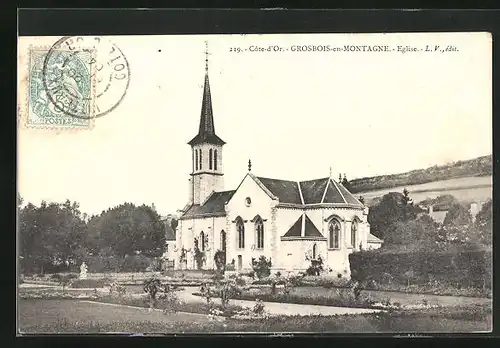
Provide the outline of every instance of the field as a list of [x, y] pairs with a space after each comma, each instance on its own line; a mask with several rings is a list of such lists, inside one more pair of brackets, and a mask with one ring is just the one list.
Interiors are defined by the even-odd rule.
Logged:
[[397, 187], [373, 191], [363, 192], [356, 194], [364, 197], [367, 204], [370, 204], [373, 199], [377, 197], [381, 197], [390, 192], [402, 192], [404, 188], [408, 189], [413, 200], [417, 203], [428, 198], [434, 198], [446, 194], [454, 195], [458, 200], [465, 201], [485, 201], [492, 198], [492, 176], [482, 176], [480, 177], [467, 177], [431, 182], [423, 184]]
[[480, 309], [472, 311], [468, 308], [445, 309], [426, 311], [400, 312], [324, 317], [320, 316], [300, 317], [277, 317], [250, 321], [246, 320], [228, 319], [222, 322], [210, 321], [204, 315], [166, 314], [158, 312], [126, 307], [110, 307], [105, 304], [97, 304], [80, 301], [68, 300], [57, 301], [53, 300], [21, 300], [19, 304], [20, 322], [20, 331], [24, 333], [72, 333], [125, 332], [148, 333], [215, 332], [323, 332], [350, 333], [375, 333], [385, 332], [414, 333], [451, 332], [455, 333], [468, 332], [487, 332], [492, 329], [491, 311]]

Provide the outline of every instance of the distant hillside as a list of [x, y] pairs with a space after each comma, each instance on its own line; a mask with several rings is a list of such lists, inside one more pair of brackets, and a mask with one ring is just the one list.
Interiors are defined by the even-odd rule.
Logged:
[[454, 162], [450, 164], [435, 166], [425, 169], [414, 170], [404, 173], [354, 179], [349, 182], [353, 193], [366, 192], [396, 187], [422, 184], [437, 181], [465, 177], [492, 175], [492, 155], [478, 157], [474, 159]]

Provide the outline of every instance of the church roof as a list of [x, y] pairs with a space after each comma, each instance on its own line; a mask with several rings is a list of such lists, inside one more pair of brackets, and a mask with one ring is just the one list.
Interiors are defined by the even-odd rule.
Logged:
[[257, 178], [271, 193], [279, 199], [280, 203], [299, 204], [316, 204], [325, 203], [348, 204], [363, 207], [363, 204], [356, 199], [344, 186], [338, 183], [334, 179], [328, 178], [324, 178], [299, 182], [258, 177]]
[[285, 180], [257, 177], [258, 180], [275, 196], [279, 198], [280, 202], [292, 203], [297, 204], [302, 204], [298, 183], [294, 181], [289, 181]]
[[304, 212], [298, 219], [283, 236], [284, 237], [324, 237], [308, 216]]
[[227, 201], [231, 198], [235, 191], [229, 191], [213, 192], [204, 203], [203, 205], [196, 204], [192, 204], [188, 209], [182, 216], [181, 219], [186, 218], [210, 216], [216, 216], [225, 214], [225, 210], [224, 206]]
[[369, 242], [376, 243], [382, 243], [383, 241], [377, 237], [373, 235], [370, 233], [368, 233], [367, 241]]
[[202, 143], [208, 143], [216, 145], [223, 145], [226, 143], [215, 134], [214, 122], [210, 89], [208, 71], [207, 71], [205, 75], [204, 87], [202, 105], [200, 120], [199, 131], [198, 133], [188, 144], [193, 146]]

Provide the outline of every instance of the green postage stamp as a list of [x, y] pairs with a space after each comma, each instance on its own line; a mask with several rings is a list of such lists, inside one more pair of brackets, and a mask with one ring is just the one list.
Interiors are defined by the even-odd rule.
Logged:
[[93, 123], [94, 103], [94, 88], [92, 68], [92, 52], [88, 50], [73, 51], [65, 50], [53, 50], [33, 48], [29, 50], [29, 66], [27, 100], [27, 113], [25, 117], [25, 123], [27, 127], [44, 128], [89, 128]]

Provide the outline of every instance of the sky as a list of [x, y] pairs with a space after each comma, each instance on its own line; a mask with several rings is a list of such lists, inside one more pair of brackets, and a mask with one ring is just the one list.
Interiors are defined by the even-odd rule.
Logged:
[[[112, 112], [95, 120], [93, 129], [79, 130], [29, 129], [20, 124], [18, 134], [18, 191], [25, 200], [38, 205], [41, 201], [78, 201], [83, 212], [95, 214], [124, 202], [154, 205], [161, 215], [174, 213], [187, 203], [189, 174], [191, 169], [191, 149], [187, 143], [198, 132], [204, 76], [205, 40], [209, 46], [209, 72], [216, 134], [227, 142], [223, 151], [223, 164], [226, 190], [236, 188], [247, 172], [248, 159], [252, 160], [252, 172], [258, 176], [291, 180], [306, 180], [328, 176], [331, 170], [335, 178], [344, 172], [348, 179], [401, 172], [492, 154], [492, 71], [491, 35], [483, 33], [416, 34], [226, 35], [169, 36], [111, 36], [105, 37], [121, 49], [130, 66], [130, 82], [124, 98]], [[295, 45], [329, 45], [333, 47], [348, 45], [389, 45], [397, 50], [389, 52], [298, 52], [290, 50]], [[55, 42], [58, 38], [23, 38], [19, 42], [19, 71], [26, 70], [26, 56], [22, 48], [34, 42]], [[398, 45], [420, 48], [453, 45], [459, 51], [447, 52], [397, 52]], [[284, 48], [282, 52], [234, 52], [234, 48], [269, 47], [271, 44]], [[19, 86], [19, 96], [27, 89]]]

